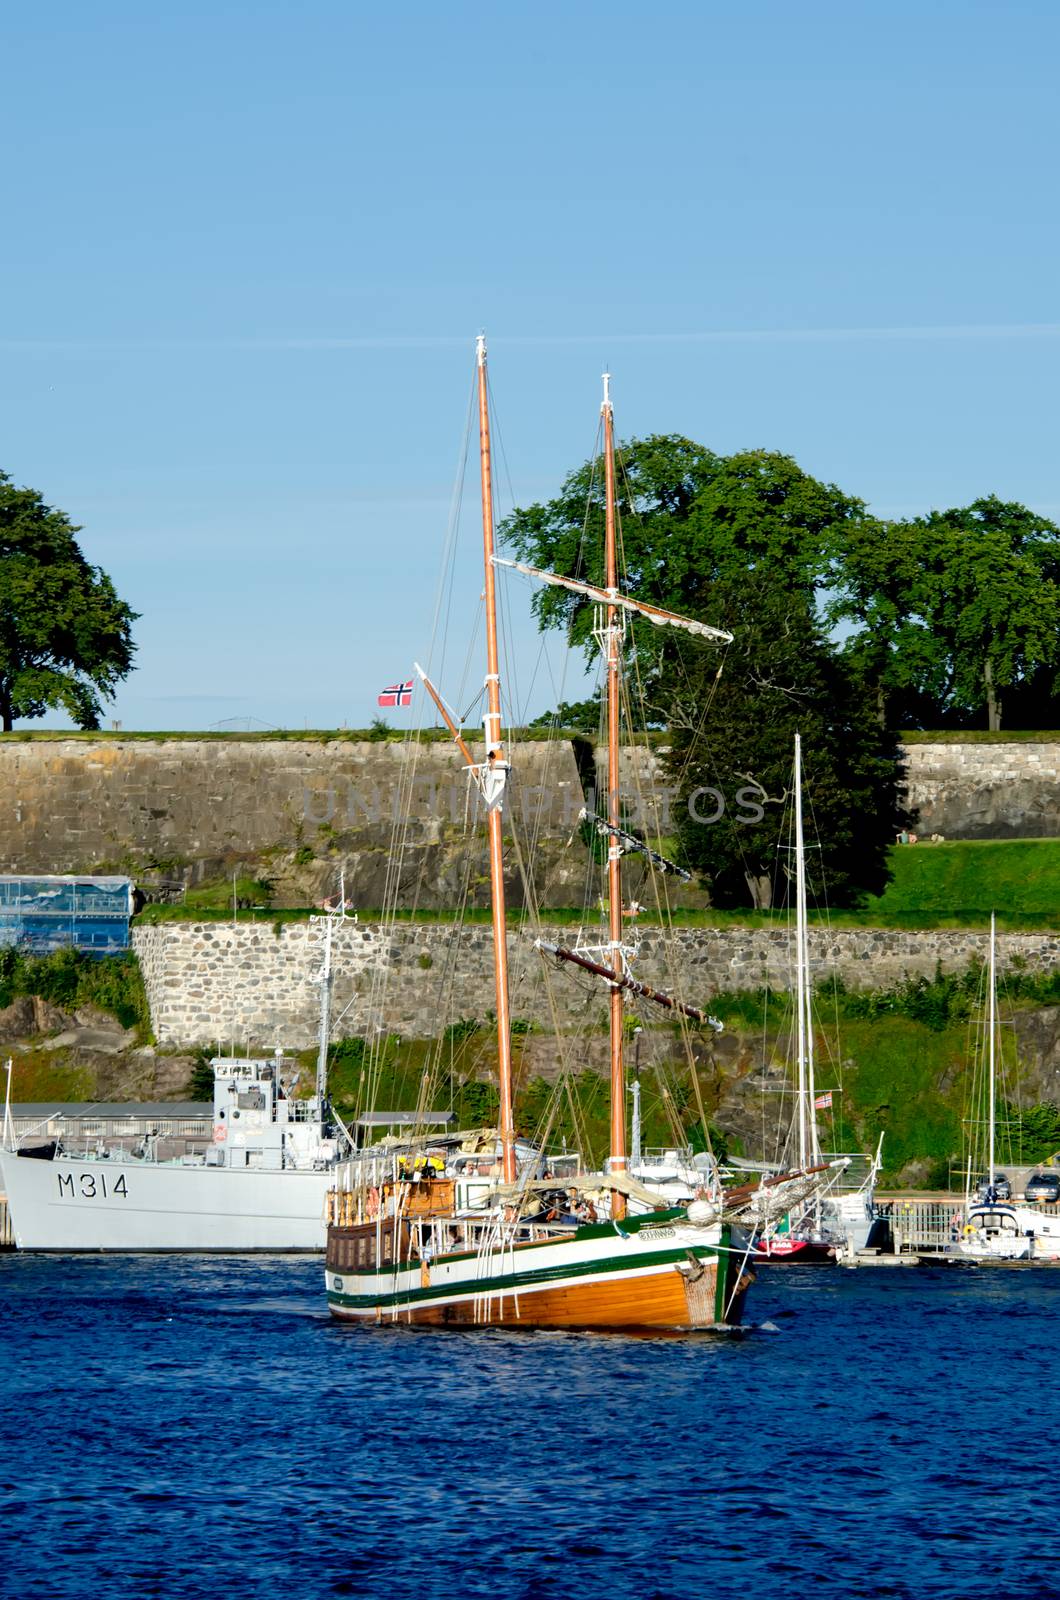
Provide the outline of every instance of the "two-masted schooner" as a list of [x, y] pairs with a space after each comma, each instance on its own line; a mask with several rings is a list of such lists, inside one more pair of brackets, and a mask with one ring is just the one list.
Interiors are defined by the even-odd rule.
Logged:
[[619, 787], [619, 716], [623, 620], [630, 613], [725, 644], [730, 635], [625, 596], [618, 583], [613, 415], [607, 377], [602, 408], [606, 505], [605, 588], [522, 567], [531, 577], [588, 595], [597, 607], [596, 631], [606, 668], [607, 748], [607, 815], [597, 819], [608, 841], [608, 938], [596, 951], [541, 944], [542, 956], [595, 973], [610, 991], [610, 1157], [605, 1174], [565, 1177], [546, 1154], [515, 1139], [502, 827], [509, 768], [502, 732], [496, 584], [498, 564], [495, 546], [485, 340], [476, 345], [486, 635], [484, 758], [477, 762], [436, 688], [420, 671], [426, 688], [448, 727], [478, 789], [488, 828], [495, 985], [499, 1127], [481, 1147], [482, 1161], [458, 1145], [367, 1150], [344, 1166], [332, 1197], [326, 1261], [326, 1291], [334, 1316], [357, 1321], [595, 1329], [717, 1329], [738, 1324], [751, 1274], [745, 1232], [736, 1237], [731, 1223], [755, 1226], [806, 1194], [812, 1178], [742, 1191], [731, 1208], [716, 1183], [681, 1205], [670, 1205], [629, 1175], [626, 1149], [625, 1000], [632, 993], [701, 1022], [704, 1013], [633, 978], [623, 934], [621, 857], [630, 837], [623, 831]]

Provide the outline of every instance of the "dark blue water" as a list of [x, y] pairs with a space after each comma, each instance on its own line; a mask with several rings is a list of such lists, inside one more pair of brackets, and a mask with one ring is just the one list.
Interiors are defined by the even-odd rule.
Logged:
[[51, 1259], [0, 1257], [2, 1420], [0, 1424], [0, 1594], [105, 1600], [112, 1596], [393, 1596], [520, 1600], [712, 1600], [712, 1596], [997, 1597], [1055, 1595], [1058, 1581], [1060, 1273], [1049, 1271], [763, 1269], [749, 1311], [774, 1326], [738, 1341], [360, 1329], [332, 1325], [323, 1309], [320, 1263], [290, 1260]]

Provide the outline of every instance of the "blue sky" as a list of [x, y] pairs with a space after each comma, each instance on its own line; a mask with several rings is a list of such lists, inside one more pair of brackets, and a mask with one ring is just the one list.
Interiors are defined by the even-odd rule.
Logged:
[[[438, 5], [48, 3], [3, 11], [0, 141], [6, 226], [0, 256], [0, 466], [83, 524], [82, 545], [137, 610], [138, 667], [108, 713], [128, 728], [197, 728], [240, 717], [288, 727], [368, 723], [379, 687], [427, 656], [479, 328], [487, 330], [503, 455], [500, 507], [548, 496], [593, 447], [603, 365], [611, 365], [619, 436], [677, 430], [717, 449], [776, 447], [885, 514], [909, 514], [995, 492], [1060, 517], [1057, 441], [1060, 323], [1056, 186], [1060, 9], [1054, 3], [823, 3]], [[558, 645], [542, 663], [521, 580], [510, 587], [521, 711], [532, 713], [581, 686]], [[477, 591], [475, 493], [470, 480], [444, 686], [457, 701], [480, 670], [465, 665]]]

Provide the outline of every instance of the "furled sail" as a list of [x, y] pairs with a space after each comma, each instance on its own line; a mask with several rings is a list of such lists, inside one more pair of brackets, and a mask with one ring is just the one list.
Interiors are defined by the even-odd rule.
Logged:
[[734, 635], [697, 620], [684, 617], [622, 594], [594, 586], [583, 581], [553, 574], [513, 560], [492, 556], [493, 564], [511, 568], [544, 583], [563, 588], [588, 598], [602, 605], [612, 606], [640, 615], [655, 625], [675, 627], [718, 644], [731, 644]]

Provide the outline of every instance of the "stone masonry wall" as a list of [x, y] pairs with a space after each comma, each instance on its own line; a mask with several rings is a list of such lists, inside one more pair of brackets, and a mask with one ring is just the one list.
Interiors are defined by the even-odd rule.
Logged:
[[[322, 921], [281, 924], [278, 933], [268, 924], [165, 923], [135, 928], [134, 943], [144, 974], [156, 1037], [163, 1046], [308, 1047], [316, 1040], [323, 947]], [[489, 927], [407, 924], [391, 929], [350, 920], [333, 927], [333, 1036], [356, 1035], [377, 1027], [409, 1037], [435, 1037], [460, 1017], [484, 1018], [494, 1003]], [[659, 930], [642, 929], [637, 974], [645, 981], [705, 1007], [717, 991], [790, 985], [790, 940], [784, 929], [679, 929], [665, 944]], [[810, 931], [811, 966], [818, 982], [835, 970], [851, 988], [882, 987], [910, 976], [964, 970], [971, 961], [985, 961], [988, 935], [964, 930], [917, 932], [865, 928]], [[595, 980], [545, 961], [527, 936], [510, 937], [513, 1014], [551, 1030], [554, 1012], [561, 1027], [606, 1018], [606, 990]], [[1028, 969], [1046, 971], [1060, 966], [1060, 934], [1007, 934], [999, 936], [999, 968], [1022, 962]], [[572, 942], [574, 929], [562, 927], [544, 935], [559, 943]]]
[[989, 744], [915, 744], [906, 749], [909, 803], [920, 810], [919, 833], [926, 837], [937, 831], [948, 838], [973, 839], [1060, 837], [1060, 742]]
[[[97, 864], [244, 855], [316, 841], [321, 829], [367, 847], [388, 848], [395, 809], [409, 818], [409, 841], [415, 845], [436, 843], [448, 829], [463, 829], [467, 810], [467, 784], [459, 756], [449, 744], [328, 740], [267, 741], [158, 739], [0, 741], [0, 871], [82, 872]], [[576, 814], [582, 798], [569, 742], [528, 745], [521, 762], [519, 806], [554, 811], [556, 825]]]
[[[409, 817], [407, 848], [442, 852], [465, 837], [468, 822], [467, 783], [449, 744], [324, 740], [64, 739], [0, 739], [0, 872], [82, 872], [103, 866], [141, 871], [152, 862], [212, 863], [334, 840], [365, 863], [358, 899], [363, 905], [380, 904], [376, 879], [384, 872], [395, 807]], [[915, 744], [906, 751], [911, 801], [921, 809], [920, 833], [972, 838], [1060, 836], [1060, 742], [1004, 744]], [[583, 799], [572, 749], [566, 740], [521, 745], [512, 787], [512, 806], [556, 856], [570, 834]], [[643, 819], [652, 831], [668, 834], [670, 797], [650, 757], [625, 754], [632, 815], [642, 794], [654, 797]]]

